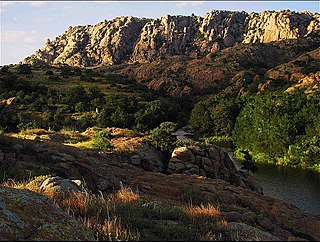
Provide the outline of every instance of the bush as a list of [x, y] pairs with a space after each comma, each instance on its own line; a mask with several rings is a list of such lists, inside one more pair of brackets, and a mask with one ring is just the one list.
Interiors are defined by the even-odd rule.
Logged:
[[93, 141], [92, 145], [94, 148], [98, 148], [99, 150], [104, 149], [112, 148], [112, 144], [111, 144], [109, 139], [111, 139], [112, 135], [108, 132], [104, 131], [100, 130], [102, 131], [99, 131], [95, 134], [93, 136]]
[[171, 134], [176, 130], [177, 126], [175, 123], [171, 122], [162, 122], [159, 127], [156, 128], [151, 131], [149, 137], [151, 141], [151, 144], [160, 150], [164, 152], [168, 152], [171, 153], [175, 147], [176, 137]]
[[21, 74], [28, 74], [32, 73], [31, 68], [31, 66], [27, 64], [20, 64], [22, 65], [18, 65], [18, 73]]

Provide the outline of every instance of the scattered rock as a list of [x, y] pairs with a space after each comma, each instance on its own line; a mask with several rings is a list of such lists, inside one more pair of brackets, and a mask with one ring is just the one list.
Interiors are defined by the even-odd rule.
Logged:
[[132, 157], [131, 155], [130, 161], [131, 159], [131, 164], [136, 165], [140, 165], [141, 161], [141, 159], [140, 155], [133, 155]]
[[251, 241], [255, 240], [260, 241], [280, 241], [281, 239], [267, 232], [261, 230], [255, 227], [253, 227], [244, 223], [233, 222], [229, 222], [231, 223], [228, 223], [229, 228], [235, 233], [237, 238], [234, 240], [238, 240], [238, 238], [242, 238], [240, 239], [246, 241]]

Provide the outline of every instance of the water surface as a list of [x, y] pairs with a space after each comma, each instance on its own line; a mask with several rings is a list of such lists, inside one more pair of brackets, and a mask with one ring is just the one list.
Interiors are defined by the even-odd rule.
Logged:
[[[252, 174], [260, 181], [264, 194], [284, 201], [293, 205], [299, 208], [303, 211], [308, 213], [320, 215], [320, 173], [308, 170], [296, 168], [279, 166], [272, 164], [255, 164], [258, 168], [257, 172]], [[241, 164], [234, 160], [236, 167], [240, 168]]]

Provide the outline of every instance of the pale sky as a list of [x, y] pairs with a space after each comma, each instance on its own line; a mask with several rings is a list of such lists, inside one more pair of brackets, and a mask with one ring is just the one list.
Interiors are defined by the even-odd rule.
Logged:
[[310, 12], [319, 13], [319, 1], [201, 1], [197, 1], [95, 1], [6, 1], [0, 1], [1, 5], [0, 11], [1, 17], [0, 32], [1, 36], [0, 41], [0, 65], [14, 64], [18, 63], [24, 58], [32, 54], [37, 50], [44, 47], [46, 38], [54, 39], [58, 35], [62, 34], [70, 26], [96, 24], [106, 19], [109, 20], [119, 16], [128, 16], [154, 18], [158, 18], [167, 14], [172, 15], [190, 15], [193, 13], [198, 16], [203, 16], [210, 11], [215, 10], [245, 11], [249, 13], [254, 12], [259, 13], [266, 10], [276, 10], [287, 9], [298, 12], [306, 10]]

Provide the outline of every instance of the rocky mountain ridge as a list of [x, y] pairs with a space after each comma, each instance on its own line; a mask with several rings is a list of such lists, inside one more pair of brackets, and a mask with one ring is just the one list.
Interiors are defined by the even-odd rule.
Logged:
[[214, 10], [203, 17], [197, 16], [173, 16], [167, 15], [157, 19], [150, 19], [131, 17], [119, 17], [109, 21], [106, 20], [95, 25], [71, 27], [61, 35], [52, 40], [47, 39], [45, 47], [39, 50], [34, 54], [24, 59], [22, 63], [31, 64], [39, 64], [44, 63], [52, 65], [67, 64], [71, 66], [78, 66], [83, 67], [104, 64], [110, 65], [124, 63], [146, 63], [176, 55], [186, 55], [192, 57], [199, 57], [241, 43], [266, 43], [291, 39], [304, 38], [318, 32], [320, 28], [320, 17], [319, 13], [301, 12], [297, 13], [287, 10], [275, 11], [266, 11], [259, 13], [251, 13]]

